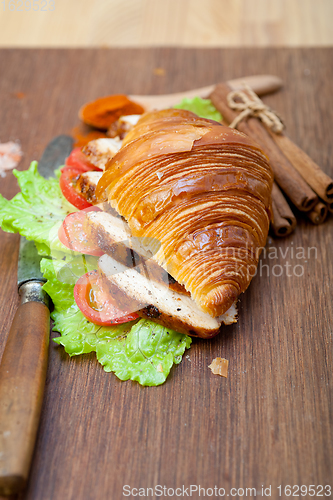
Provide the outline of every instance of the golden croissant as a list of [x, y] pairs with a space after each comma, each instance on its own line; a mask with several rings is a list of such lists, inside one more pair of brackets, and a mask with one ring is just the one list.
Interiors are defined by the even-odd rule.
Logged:
[[257, 267], [260, 251], [265, 244], [268, 233], [271, 213], [271, 194], [273, 175], [266, 156], [250, 138], [241, 133], [213, 121], [201, 118], [190, 112], [182, 110], [165, 110], [145, 114], [128, 134], [120, 151], [109, 161], [96, 189], [97, 201], [107, 202], [127, 221], [133, 235], [142, 238], [142, 242], [154, 255], [153, 259], [190, 293], [192, 298], [201, 310], [213, 317], [218, 317], [227, 311], [241, 293], [246, 290]]

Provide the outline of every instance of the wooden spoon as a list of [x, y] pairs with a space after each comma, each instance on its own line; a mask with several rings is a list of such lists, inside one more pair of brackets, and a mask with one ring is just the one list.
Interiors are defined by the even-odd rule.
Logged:
[[[196, 96], [202, 97], [206, 97], [213, 91], [216, 84], [213, 84], [205, 87], [194, 89], [188, 91], [170, 94], [160, 95], [128, 95], [129, 98], [142, 106], [147, 111], [155, 109], [161, 109], [171, 107], [181, 102], [182, 98], [192, 98]], [[283, 84], [282, 80], [276, 76], [270, 75], [254, 75], [227, 81], [228, 86], [233, 90], [243, 87], [244, 83], [250, 86], [259, 96], [279, 90]]]

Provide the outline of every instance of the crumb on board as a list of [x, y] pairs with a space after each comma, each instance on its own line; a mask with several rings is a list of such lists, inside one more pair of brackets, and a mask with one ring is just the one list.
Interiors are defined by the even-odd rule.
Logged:
[[160, 76], [164, 76], [165, 74], [166, 73], [164, 68], [158, 67], [159, 68], [154, 68], [153, 72], [154, 74], [155, 75]]
[[218, 358], [213, 359], [212, 363], [209, 366], [213, 374], [219, 375], [224, 377], [227, 378], [228, 374], [228, 367], [229, 361], [226, 359], [220, 357], [216, 357]]
[[12, 95], [18, 99], [22, 99], [26, 97], [26, 94], [23, 92], [18, 91], [18, 92], [13, 93]]

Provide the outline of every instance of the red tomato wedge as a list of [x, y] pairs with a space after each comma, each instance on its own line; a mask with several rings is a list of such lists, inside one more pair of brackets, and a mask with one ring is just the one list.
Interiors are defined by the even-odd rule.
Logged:
[[98, 207], [91, 206], [83, 210], [67, 215], [61, 227], [59, 228], [58, 233], [59, 240], [68, 248], [72, 250], [90, 255], [100, 256], [105, 253], [87, 237], [85, 227], [85, 216], [88, 211], [101, 211]]
[[82, 172], [94, 170], [102, 170], [91, 163], [90, 163], [85, 154], [83, 153], [81, 148], [78, 147], [73, 149], [69, 156], [66, 160], [65, 165], [61, 170], [62, 171], [63, 171], [68, 168], [72, 168], [82, 170]]
[[106, 326], [115, 324], [119, 324], [135, 320], [139, 317], [137, 313], [119, 309], [116, 304], [116, 297], [111, 296], [110, 292], [106, 283], [106, 278], [101, 277], [97, 271], [91, 271], [82, 276], [77, 282], [74, 288], [74, 297], [76, 303], [83, 314], [88, 320], [97, 325], [102, 325]]
[[63, 168], [59, 181], [60, 188], [65, 198], [74, 206], [80, 210], [92, 206], [75, 188], [77, 180], [83, 171], [78, 169], [70, 168]]

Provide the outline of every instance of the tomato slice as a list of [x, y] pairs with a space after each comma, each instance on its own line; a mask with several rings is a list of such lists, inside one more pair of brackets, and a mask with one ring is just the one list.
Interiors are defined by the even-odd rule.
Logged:
[[90, 255], [100, 256], [105, 253], [95, 244], [88, 239], [85, 229], [85, 216], [88, 211], [100, 211], [100, 208], [92, 206], [77, 212], [67, 215], [61, 227], [59, 228], [58, 233], [59, 240], [68, 248], [72, 250]]
[[83, 172], [85, 171], [98, 170], [100, 171], [101, 169], [92, 164], [87, 158], [80, 147], [78, 147], [73, 149], [69, 156], [66, 160], [65, 165], [66, 166], [61, 169], [61, 171], [63, 171], [67, 169], [67, 167], [81, 170]]
[[64, 168], [62, 172], [59, 180], [59, 184], [62, 192], [65, 198], [74, 206], [80, 210], [92, 206], [92, 204], [87, 201], [75, 188], [77, 180], [83, 171], [78, 169], [70, 168]]
[[74, 288], [74, 295], [75, 301], [84, 316], [90, 321], [97, 325], [104, 325], [104, 326], [123, 323], [135, 320], [139, 317], [137, 313], [126, 310], [122, 310], [117, 307], [115, 298], [110, 293], [106, 283], [106, 278], [101, 277], [97, 271], [91, 271], [82, 276], [77, 282]]

